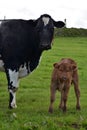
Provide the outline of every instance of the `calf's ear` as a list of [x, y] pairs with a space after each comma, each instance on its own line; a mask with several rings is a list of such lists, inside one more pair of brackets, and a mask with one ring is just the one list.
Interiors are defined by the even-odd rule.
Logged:
[[53, 65], [55, 68], [59, 68], [59, 64], [58, 63], [54, 63]]
[[53, 23], [55, 27], [60, 28], [64, 27], [65, 25], [65, 23], [61, 21], [54, 21], [53, 19]]
[[72, 65], [73, 72], [74, 71], [76, 71], [78, 69], [76, 65]]

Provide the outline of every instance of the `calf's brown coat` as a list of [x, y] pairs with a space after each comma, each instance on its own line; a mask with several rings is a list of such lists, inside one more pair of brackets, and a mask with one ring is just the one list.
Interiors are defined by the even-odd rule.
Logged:
[[67, 108], [66, 105], [68, 94], [71, 84], [75, 85], [74, 86], [75, 93], [77, 101], [76, 104], [76, 109], [80, 110], [80, 91], [79, 87], [78, 74], [78, 70], [77, 65], [75, 61], [69, 58], [62, 58], [60, 62], [56, 63], [53, 64], [54, 67], [51, 80], [51, 84], [50, 89], [51, 93], [50, 100], [49, 112], [52, 113], [53, 111], [53, 103], [55, 100], [55, 96], [56, 90], [59, 90], [61, 93], [61, 97], [59, 107], [60, 108], [65, 112]]

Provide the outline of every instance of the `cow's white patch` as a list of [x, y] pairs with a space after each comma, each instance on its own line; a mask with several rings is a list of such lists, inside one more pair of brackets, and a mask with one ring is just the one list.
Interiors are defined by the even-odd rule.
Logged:
[[43, 17], [42, 19], [44, 23], [44, 27], [45, 26], [49, 23], [49, 18], [47, 17]]
[[11, 69], [8, 70], [9, 74], [10, 82], [11, 83], [13, 87], [17, 88], [19, 84], [18, 77], [19, 72], [16, 72], [16, 70], [12, 71]]
[[20, 66], [19, 73], [18, 77], [21, 78], [26, 76], [31, 72], [30, 70], [29, 63], [27, 66], [26, 63], [22, 66]]
[[9, 92], [12, 94], [13, 98], [11, 104], [12, 109], [13, 108], [17, 108], [16, 101], [16, 93], [12, 90], [10, 88]]
[[5, 71], [4, 67], [4, 63], [1, 59], [0, 61], [0, 71], [4, 71], [3, 72]]

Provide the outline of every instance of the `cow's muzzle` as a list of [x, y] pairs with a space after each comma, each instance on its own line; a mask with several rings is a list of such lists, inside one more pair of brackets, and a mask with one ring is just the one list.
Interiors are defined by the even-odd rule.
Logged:
[[47, 44], [41, 44], [40, 47], [41, 50], [47, 50], [51, 49], [51, 45]]

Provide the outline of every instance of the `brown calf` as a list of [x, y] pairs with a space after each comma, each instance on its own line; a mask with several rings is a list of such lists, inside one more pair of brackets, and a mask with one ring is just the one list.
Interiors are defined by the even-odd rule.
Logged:
[[66, 109], [66, 105], [68, 94], [71, 84], [74, 84], [74, 88], [76, 96], [77, 101], [76, 105], [76, 109], [80, 110], [80, 99], [79, 101], [80, 93], [78, 79], [78, 75], [76, 62], [73, 60], [69, 58], [63, 58], [65, 59], [61, 59], [61, 61], [57, 63], [54, 63], [54, 69], [52, 75], [51, 84], [50, 88], [51, 92], [50, 102], [49, 111], [51, 114], [53, 111], [53, 103], [55, 99], [55, 94], [57, 89], [58, 90], [61, 92], [61, 98], [59, 108], [61, 108], [65, 113]]

